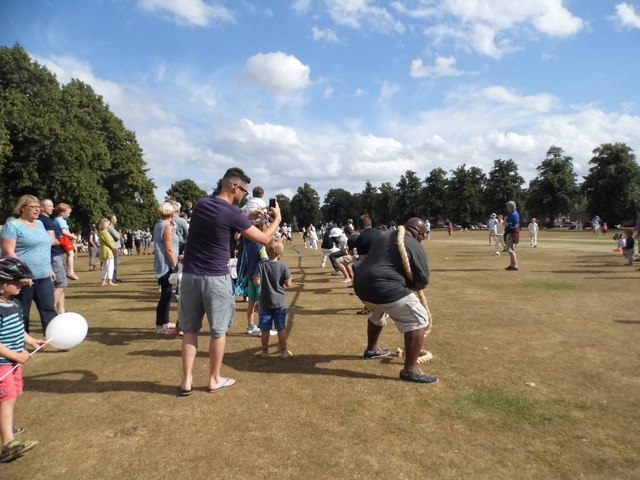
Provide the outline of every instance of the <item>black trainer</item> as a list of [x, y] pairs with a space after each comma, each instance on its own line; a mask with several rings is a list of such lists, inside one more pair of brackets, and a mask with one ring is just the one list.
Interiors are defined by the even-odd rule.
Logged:
[[425, 383], [425, 384], [438, 382], [438, 378], [429, 376], [424, 374], [420, 371], [414, 372], [412, 373], [401, 370], [399, 377], [403, 380], [418, 383]]
[[366, 359], [373, 359], [375, 358], [388, 356], [390, 353], [390, 351], [385, 349], [378, 348], [375, 350], [365, 350], [362, 356]]

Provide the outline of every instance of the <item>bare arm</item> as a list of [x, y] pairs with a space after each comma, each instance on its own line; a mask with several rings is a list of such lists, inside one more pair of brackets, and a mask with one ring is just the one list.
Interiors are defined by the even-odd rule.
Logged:
[[2, 254], [6, 256], [17, 258], [15, 251], [16, 244], [16, 240], [11, 238], [2, 238], [1, 242]]
[[165, 251], [169, 261], [172, 268], [177, 264], [176, 254], [173, 250], [173, 240], [172, 242], [173, 230], [170, 225], [166, 225], [163, 229], [163, 240]]
[[256, 226], [252, 226], [241, 234], [253, 242], [264, 245], [268, 244], [278, 230], [281, 220], [280, 206], [276, 205], [276, 207], [272, 207], [271, 210], [274, 215], [274, 219], [264, 231], [260, 231]]
[[292, 283], [292, 279], [291, 277], [289, 278], [288, 279], [284, 281], [284, 286], [288, 288], [289, 287], [291, 287]]

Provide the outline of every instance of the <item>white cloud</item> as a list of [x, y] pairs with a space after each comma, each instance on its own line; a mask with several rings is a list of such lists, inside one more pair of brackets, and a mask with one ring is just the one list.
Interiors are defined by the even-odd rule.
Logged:
[[493, 86], [481, 89], [480, 94], [487, 99], [497, 103], [510, 105], [514, 105], [532, 112], [548, 112], [558, 105], [558, 99], [552, 95], [548, 94], [543, 94], [524, 96], [519, 95], [514, 91], [501, 86]]
[[367, 95], [368, 92], [365, 90], [358, 88], [357, 88], [354, 93], [353, 96], [356, 97]]
[[383, 33], [400, 33], [404, 32], [405, 28], [403, 24], [392, 16], [387, 9], [373, 5], [373, 1], [369, 0], [324, 0], [330, 16], [333, 20], [342, 25], [348, 26], [355, 29], [361, 29], [365, 26], [369, 27], [376, 31]]
[[640, 15], [636, 13], [635, 9], [632, 5], [625, 3], [617, 4], [615, 8], [617, 17], [620, 22], [623, 26], [628, 26], [634, 28], [640, 28]]
[[233, 19], [233, 15], [228, 9], [221, 5], [211, 5], [201, 0], [138, 0], [138, 4], [141, 9], [150, 12], [167, 12], [172, 15], [178, 23], [184, 23], [203, 27], [208, 26], [213, 20], [224, 21], [229, 21]]
[[340, 41], [337, 35], [330, 29], [320, 29], [316, 27], [313, 27], [312, 32], [314, 40], [325, 41], [331, 43], [337, 43]]
[[455, 68], [456, 59], [452, 56], [448, 57], [437, 57], [434, 65], [430, 66], [424, 65], [421, 59], [414, 59], [411, 64], [410, 71], [411, 76], [415, 78], [434, 77], [434, 78], [448, 76], [458, 76], [463, 73]]
[[325, 99], [329, 99], [333, 98], [334, 92], [334, 88], [330, 86], [327, 86], [324, 91], [323, 96]]
[[265, 54], [261, 53], [255, 55], [246, 61], [245, 68], [245, 78], [248, 82], [260, 85], [274, 91], [283, 93], [305, 89], [311, 85], [310, 74], [310, 67], [299, 61], [295, 56], [286, 54], [281, 52], [274, 52]]

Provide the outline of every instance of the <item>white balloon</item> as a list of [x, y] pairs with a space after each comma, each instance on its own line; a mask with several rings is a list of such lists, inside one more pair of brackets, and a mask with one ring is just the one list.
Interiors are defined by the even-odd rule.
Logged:
[[60, 314], [53, 318], [46, 328], [45, 337], [51, 346], [64, 350], [70, 349], [76, 346], [82, 342], [86, 336], [88, 331], [88, 326], [84, 317], [77, 313], [68, 312]]

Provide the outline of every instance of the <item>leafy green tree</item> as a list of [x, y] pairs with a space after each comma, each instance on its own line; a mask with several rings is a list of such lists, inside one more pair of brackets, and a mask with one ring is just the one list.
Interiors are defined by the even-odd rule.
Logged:
[[407, 170], [396, 185], [397, 189], [395, 203], [396, 214], [395, 219], [398, 223], [403, 223], [410, 218], [422, 216], [424, 212], [423, 203], [424, 199], [422, 182], [418, 177], [415, 171]]
[[434, 168], [428, 175], [424, 182], [424, 195], [425, 217], [433, 220], [436, 224], [445, 220], [446, 214], [446, 198], [448, 183], [446, 170], [440, 168]]
[[7, 217], [16, 198], [27, 193], [71, 204], [74, 210], [70, 222], [77, 231], [111, 212], [118, 214], [122, 228], [150, 226], [157, 220], [157, 203], [141, 150], [133, 133], [126, 129], [122, 121], [114, 115], [90, 86], [75, 80], [61, 87], [55, 76], [32, 60], [20, 46], [12, 48], [0, 47], [0, 154], [2, 174], [0, 181], [0, 193], [6, 201], [1, 206], [0, 215]]
[[302, 187], [298, 187], [297, 192], [291, 200], [291, 211], [296, 221], [297, 225], [301, 228], [310, 224], [317, 225], [321, 219], [320, 202], [318, 194], [307, 182]]
[[359, 217], [360, 215], [367, 214], [371, 219], [373, 223], [378, 222], [377, 213], [375, 207], [378, 194], [378, 189], [372, 185], [370, 181], [367, 180], [363, 191], [358, 195], [357, 208], [358, 212], [354, 217]]
[[623, 143], [603, 144], [593, 150], [593, 156], [589, 163], [593, 165], [585, 179], [582, 188], [586, 196], [587, 210], [590, 216], [599, 215], [605, 223], [613, 225], [634, 221], [635, 213], [635, 204], [640, 198], [640, 166], [636, 163], [635, 156], [632, 149]]
[[[291, 205], [291, 201], [286, 195], [277, 193], [275, 197], [280, 208], [282, 217], [282, 221], [285, 223], [292, 224], [293, 222], [293, 218]], [[297, 225], [302, 229], [303, 225]]]
[[451, 176], [448, 182], [447, 195], [447, 208], [450, 219], [454, 222], [458, 222], [465, 227], [484, 219], [485, 214], [483, 204], [486, 177], [479, 167], [470, 167], [468, 170], [464, 164], [451, 171]]
[[522, 186], [524, 180], [519, 174], [517, 165], [512, 159], [506, 160], [499, 159], [494, 160], [493, 167], [489, 173], [486, 182], [484, 209], [486, 213], [485, 218], [492, 212], [506, 212], [505, 205], [507, 201], [514, 200], [519, 208], [523, 199]]
[[348, 218], [353, 218], [357, 215], [357, 211], [353, 194], [341, 188], [330, 189], [325, 196], [324, 204], [321, 208], [323, 218], [325, 222], [334, 222], [338, 224], [345, 224]]
[[168, 197], [172, 197], [176, 199], [177, 202], [184, 206], [186, 202], [190, 202], [194, 205], [201, 198], [207, 195], [206, 191], [202, 189], [191, 179], [183, 179], [185, 180], [180, 180], [172, 184], [166, 193]]
[[396, 202], [397, 190], [388, 182], [384, 182], [379, 188], [379, 194], [377, 195], [375, 207], [376, 215], [375, 223], [372, 218], [373, 225], [379, 225], [381, 224], [388, 225], [391, 220], [395, 221], [398, 216], [396, 208]]
[[551, 146], [547, 152], [546, 158], [537, 168], [538, 176], [531, 181], [527, 193], [527, 200], [526, 207], [531, 217], [535, 217], [548, 226], [552, 226], [556, 219], [567, 214], [574, 209], [580, 198], [580, 192], [576, 182], [576, 175], [573, 169], [572, 157], [563, 155], [563, 150], [556, 146]]

